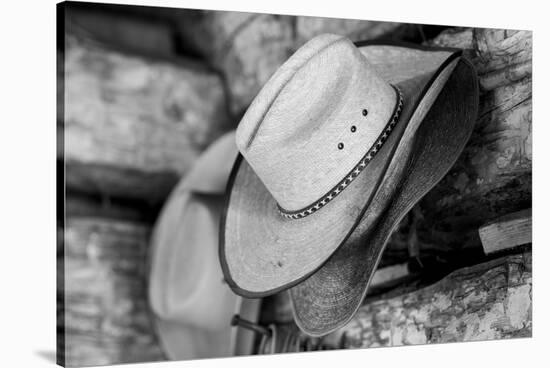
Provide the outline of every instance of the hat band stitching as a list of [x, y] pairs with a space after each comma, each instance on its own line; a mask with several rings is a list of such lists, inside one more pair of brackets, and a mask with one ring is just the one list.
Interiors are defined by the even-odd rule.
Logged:
[[368, 164], [374, 158], [393, 130], [398, 121], [403, 105], [403, 99], [402, 94], [399, 88], [393, 85], [392, 85], [398, 97], [398, 100], [394, 109], [394, 113], [384, 128], [375, 142], [355, 167], [332, 189], [319, 199], [312, 204], [300, 210], [294, 211], [290, 211], [285, 209], [278, 204], [277, 205], [280, 214], [284, 217], [290, 219], [299, 219], [307, 216], [315, 212], [326, 205], [345, 189], [364, 169]]

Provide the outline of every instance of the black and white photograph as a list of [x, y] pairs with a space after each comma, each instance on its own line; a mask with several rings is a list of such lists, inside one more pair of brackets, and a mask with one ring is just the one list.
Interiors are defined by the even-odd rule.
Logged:
[[65, 1], [48, 5], [55, 16], [55, 105], [55, 163], [56, 241], [55, 350], [50, 362], [69, 368], [160, 362], [229, 358], [300, 353], [307, 357], [331, 350], [401, 351], [403, 346], [456, 346], [455, 355], [472, 342], [533, 340], [533, 299], [544, 293], [544, 281], [533, 296], [533, 117], [533, 29], [516, 27], [473, 26], [469, 19], [459, 24], [409, 22], [396, 19], [345, 18], [201, 8], [182, 4], [173, 6]]

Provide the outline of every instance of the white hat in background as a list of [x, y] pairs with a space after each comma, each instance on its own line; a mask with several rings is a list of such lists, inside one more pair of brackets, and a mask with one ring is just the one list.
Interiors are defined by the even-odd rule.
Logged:
[[168, 199], [156, 223], [151, 240], [149, 298], [162, 347], [169, 358], [175, 360], [221, 357], [252, 354], [254, 332], [231, 326], [232, 315], [239, 314], [245, 319], [255, 322], [259, 313], [260, 299], [244, 299], [233, 293], [224, 280], [218, 257], [219, 222], [223, 206], [226, 183], [237, 154], [233, 132], [225, 135], [211, 145], [196, 162], [192, 169], [175, 188]]

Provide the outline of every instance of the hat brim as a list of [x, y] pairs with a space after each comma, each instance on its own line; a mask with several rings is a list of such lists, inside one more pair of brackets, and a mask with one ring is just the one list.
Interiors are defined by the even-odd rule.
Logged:
[[380, 186], [371, 205], [381, 213], [374, 217], [365, 215], [355, 231], [343, 246], [337, 250], [319, 270], [306, 280], [290, 290], [291, 303], [295, 320], [298, 326], [309, 335], [318, 336], [327, 334], [348, 322], [352, 318], [364, 299], [370, 281], [392, 232], [407, 213], [424, 195], [438, 183], [454, 164], [462, 151], [471, 134], [477, 117], [478, 91], [477, 77], [474, 68], [465, 59], [461, 59], [420, 127], [412, 144], [412, 154], [407, 164], [405, 172], [397, 183]]
[[[254, 340], [256, 336], [254, 332], [237, 326], [231, 327], [228, 320], [227, 327], [220, 330], [208, 330], [176, 321], [166, 320], [154, 316], [155, 325], [162, 349], [170, 360], [183, 360], [213, 358], [236, 356], [244, 356], [253, 354]], [[257, 321], [259, 317], [261, 299], [255, 299], [237, 298], [235, 313], [250, 321]]]
[[223, 195], [232, 165], [237, 154], [234, 131], [217, 139], [197, 160], [195, 164], [172, 192], [164, 206], [152, 233], [147, 267], [149, 276], [148, 293], [154, 327], [163, 350], [168, 358], [175, 360], [210, 358], [252, 354], [255, 334], [249, 330], [230, 326], [232, 314], [240, 314], [242, 318], [256, 322], [259, 316], [261, 299], [244, 299], [233, 293], [222, 281], [222, 276], [217, 258], [218, 244], [218, 225], [222, 210]]
[[228, 183], [226, 206], [220, 226], [220, 262], [227, 282], [237, 294], [247, 297], [263, 297], [293, 286], [305, 279], [322, 266], [337, 249], [347, 240], [361, 220], [377, 188], [389, 172], [402, 170], [404, 161], [411, 153], [411, 142], [425, 115], [446, 82], [461, 54], [456, 49], [421, 49], [401, 46], [383, 45], [363, 45], [360, 50], [383, 77], [401, 89], [404, 99], [403, 111], [394, 130], [377, 155], [354, 181], [336, 198], [314, 214], [300, 219], [286, 219], [278, 213], [275, 201], [256, 174], [241, 156], [237, 158]]

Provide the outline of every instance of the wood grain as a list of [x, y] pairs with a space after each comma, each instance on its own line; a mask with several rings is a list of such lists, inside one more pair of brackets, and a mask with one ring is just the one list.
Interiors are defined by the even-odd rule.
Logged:
[[[348, 324], [332, 333], [323, 337], [323, 344], [328, 348], [359, 348], [382, 347], [421, 344], [487, 340], [523, 337], [530, 337], [532, 332], [532, 256], [529, 249], [515, 254], [511, 254], [476, 265], [455, 270], [435, 283], [421, 288], [404, 286], [385, 294], [368, 297]], [[261, 323], [268, 324], [273, 322], [294, 325], [288, 292], [275, 294], [265, 301], [269, 308], [264, 308]]]
[[230, 127], [225, 102], [225, 95], [220, 78], [203, 67], [184, 60], [156, 60], [127, 55], [107, 48], [92, 41], [67, 35], [64, 62], [64, 73], [60, 73], [59, 78], [64, 78], [64, 115], [59, 122], [59, 138], [64, 144], [64, 156], [67, 166], [66, 174], [68, 186], [76, 187], [81, 190], [113, 196], [138, 198], [159, 201], [165, 198], [171, 188], [206, 146]]
[[499, 218], [479, 228], [479, 233], [485, 254], [489, 254], [502, 251], [532, 242], [532, 212], [530, 208], [526, 210], [519, 211]]
[[327, 341], [340, 342], [344, 333], [345, 348], [358, 348], [469, 341], [475, 341], [524, 337], [530, 337], [532, 333], [532, 257], [530, 251], [525, 253], [507, 256], [481, 264], [455, 271], [440, 281], [426, 288], [402, 295], [389, 298], [383, 298], [363, 305], [351, 321], [346, 326], [327, 337]]

